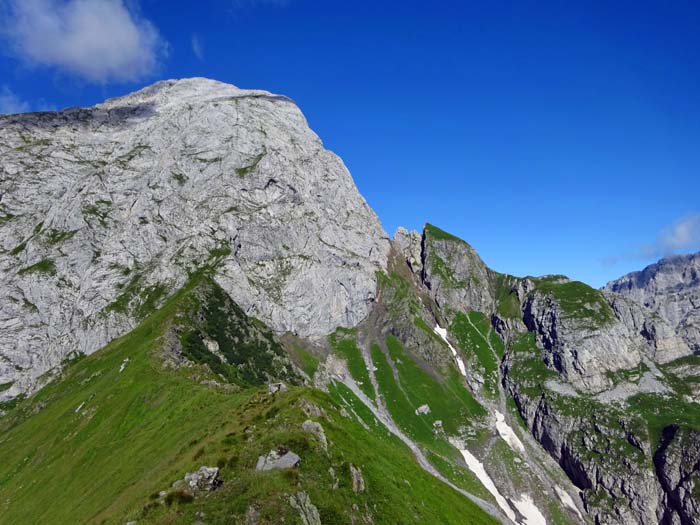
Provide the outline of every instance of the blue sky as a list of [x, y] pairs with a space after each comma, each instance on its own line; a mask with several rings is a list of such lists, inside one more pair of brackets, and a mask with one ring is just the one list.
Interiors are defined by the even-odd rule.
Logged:
[[360, 189], [391, 235], [398, 225], [419, 229], [426, 220], [467, 239], [494, 269], [515, 274], [563, 273], [597, 286], [670, 253], [700, 250], [700, 5], [695, 1], [617, 1], [410, 2], [279, 0], [216, 0], [196, 2], [149, 0], [0, 0], [0, 112], [53, 109], [92, 104], [165, 78], [204, 76], [246, 87], [286, 94], [297, 102], [324, 143], [344, 159]]

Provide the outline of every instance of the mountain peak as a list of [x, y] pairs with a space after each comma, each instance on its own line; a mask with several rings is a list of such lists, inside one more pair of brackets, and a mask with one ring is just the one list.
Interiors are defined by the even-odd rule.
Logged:
[[[0, 299], [0, 317], [13, 319], [12, 329], [0, 330], [0, 384], [15, 382], [11, 395], [35, 390], [39, 376], [60, 364], [69, 352], [91, 353], [129, 329], [195, 272], [205, 267], [214, 271], [214, 278], [248, 314], [262, 320], [277, 332], [291, 332], [310, 337], [322, 337], [339, 326], [352, 327], [367, 315], [376, 289], [376, 271], [385, 268], [390, 244], [377, 217], [362, 197], [340, 158], [324, 148], [296, 105], [267, 91], [242, 89], [209, 79], [166, 80], [88, 109], [75, 108], [58, 113], [23, 115], [3, 120], [0, 126], [0, 156], [5, 177], [0, 179], [0, 273], [6, 293]], [[50, 333], [67, 334], [46, 344]]]
[[124, 96], [109, 99], [96, 107], [108, 109], [127, 105], [154, 104], [158, 106], [166, 106], [170, 104], [202, 103], [241, 97], [264, 97], [276, 100], [292, 102], [289, 98], [271, 93], [264, 90], [242, 89], [230, 84], [215, 80], [201, 77], [163, 80]]

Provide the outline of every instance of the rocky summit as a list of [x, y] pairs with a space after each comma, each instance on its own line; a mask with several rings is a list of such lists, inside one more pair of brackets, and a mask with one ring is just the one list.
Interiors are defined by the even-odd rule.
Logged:
[[338, 157], [324, 149], [295, 104], [285, 97], [202, 79], [166, 81], [90, 108], [0, 117], [0, 273], [4, 292], [0, 298], [0, 523], [215, 523], [273, 524], [380, 523], [700, 525], [700, 254], [668, 258], [598, 289], [560, 275], [516, 277], [491, 269], [470, 244], [429, 223], [420, 232], [399, 228], [390, 240]]
[[607, 284], [605, 289], [628, 297], [648, 310], [664, 318], [696, 352], [700, 352], [700, 253], [688, 255], [681, 255], [665, 258], [641, 271], [629, 274]]
[[88, 108], [0, 117], [0, 282], [0, 384], [14, 383], [3, 397], [33, 392], [64, 359], [93, 352], [134, 327], [192, 274], [206, 266], [215, 267], [215, 279], [248, 314], [259, 318], [276, 331], [316, 337], [325, 335], [339, 326], [352, 327], [367, 315], [376, 288], [375, 272], [386, 268], [388, 240], [377, 218], [358, 192], [343, 162], [323, 146], [291, 99], [256, 90], [244, 90], [209, 79], [192, 79], [159, 82], [141, 91]]

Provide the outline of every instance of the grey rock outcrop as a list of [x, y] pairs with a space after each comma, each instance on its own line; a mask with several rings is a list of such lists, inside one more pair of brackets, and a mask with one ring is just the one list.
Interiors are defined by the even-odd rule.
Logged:
[[417, 273], [421, 272], [423, 268], [422, 253], [422, 235], [416, 231], [409, 231], [403, 227], [398, 227], [394, 235], [393, 240], [399, 249], [402, 255], [413, 272]]
[[641, 335], [649, 343], [646, 352], [653, 361], [663, 364], [693, 353], [683, 338], [678, 335], [670, 324], [663, 318], [653, 313], [643, 309], [640, 305], [628, 298], [619, 294], [603, 291], [606, 299], [614, 311], [617, 318], [634, 333]]
[[664, 492], [665, 510], [660, 522], [671, 524], [689, 524], [696, 525], [700, 524], [700, 499], [697, 495], [700, 491], [700, 432], [669, 426], [664, 431], [661, 444], [654, 457], [654, 464]]
[[354, 326], [367, 315], [376, 288], [375, 271], [385, 268], [390, 243], [377, 218], [360, 195], [340, 158], [324, 148], [292, 100], [260, 90], [244, 90], [219, 82], [198, 78], [159, 82], [138, 92], [88, 108], [76, 108], [55, 112], [0, 116], [0, 335], [0, 384], [13, 383], [0, 400], [35, 391], [43, 374], [57, 367], [68, 354], [93, 352], [134, 327], [149, 310], [186, 282], [188, 273], [204, 266], [215, 268], [215, 279], [246, 311], [279, 332], [290, 331], [306, 337], [320, 337], [340, 326]]
[[204, 491], [208, 492], [213, 490], [221, 484], [221, 480], [219, 478], [219, 469], [216, 467], [201, 466], [197, 471], [190, 473], [186, 473], [184, 480], [186, 486], [188, 486], [191, 491]]
[[613, 386], [606, 372], [632, 368], [639, 364], [644, 343], [641, 337], [629, 331], [625, 325], [613, 316], [603, 322], [598, 322], [587, 316], [578, 317], [566, 314], [555, 298], [546, 294], [534, 292], [527, 299], [524, 306], [524, 321], [529, 330], [534, 331], [544, 351], [545, 362], [564, 376], [566, 380], [576, 387], [588, 391], [597, 392]]
[[319, 445], [324, 452], [327, 452], [328, 448], [328, 444], [324, 430], [321, 424], [317, 422], [310, 420], [305, 420], [302, 425], [302, 430], [315, 436], [319, 443]]
[[423, 231], [423, 268], [422, 273], [423, 281], [438, 305], [448, 314], [450, 309], [458, 311], [475, 310], [490, 313], [495, 309], [495, 302], [490, 284], [492, 274], [474, 249], [467, 243], [428, 224]]
[[681, 255], [665, 258], [654, 264], [650, 265], [638, 272], [633, 272], [607, 284], [605, 289], [625, 296], [662, 317], [668, 322], [693, 350], [700, 351], [700, 253], [688, 255]]
[[352, 484], [352, 488], [355, 493], [360, 493], [365, 491], [365, 481], [360, 468], [350, 464], [349, 467], [351, 476]]
[[299, 512], [299, 516], [303, 525], [322, 525], [318, 509], [311, 501], [307, 493], [302, 491], [290, 496], [289, 499], [290, 506]]
[[430, 414], [430, 409], [429, 405], [425, 404], [422, 405], [415, 409], [415, 414], [418, 415]]
[[288, 388], [285, 383], [278, 382], [280, 383], [270, 383], [268, 386], [268, 391], [270, 394], [274, 394], [284, 392], [288, 390]]
[[[587, 498], [589, 493], [598, 495], [585, 499], [587, 512], [598, 523], [638, 524], [651, 525], [658, 523], [657, 516], [662, 510], [660, 486], [643, 457], [651, 453], [645, 443], [636, 441], [623, 420], [606, 419], [604, 410], [597, 416], [589, 414], [582, 405], [579, 415], [570, 410], [562, 410], [551, 396], [530, 397], [523, 388], [507, 378], [507, 386], [516, 403], [521, 414], [532, 434], [543, 447], [559, 464], [574, 484], [585, 493]], [[620, 458], [625, 453], [629, 458]]]
[[272, 450], [265, 456], [259, 456], [256, 466], [256, 470], [263, 471], [278, 469], [287, 469], [296, 467], [300, 463], [301, 459], [298, 455], [291, 451]]

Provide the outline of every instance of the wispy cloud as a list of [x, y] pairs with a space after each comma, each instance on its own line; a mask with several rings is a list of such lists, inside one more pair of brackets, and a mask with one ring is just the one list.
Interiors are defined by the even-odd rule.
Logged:
[[663, 229], [659, 234], [654, 242], [650, 244], [642, 246], [638, 253], [644, 258], [661, 257], [682, 251], [700, 249], [700, 213], [695, 212], [688, 215], [680, 219], [670, 226]]
[[26, 101], [17, 96], [8, 86], [4, 85], [0, 89], [0, 114], [10, 114], [26, 112], [30, 110], [30, 104]]
[[631, 249], [625, 254], [608, 257], [600, 261], [604, 267], [611, 267], [624, 260], [656, 259], [682, 252], [700, 250], [700, 212], [693, 212], [681, 218], [669, 226], [665, 227], [658, 233], [654, 242]]
[[191, 40], [192, 49], [195, 56], [200, 60], [204, 60], [204, 51], [203, 44], [197, 34], [193, 34]]
[[30, 66], [45, 66], [76, 75], [90, 82], [103, 83], [114, 81], [134, 81], [153, 74], [159, 68], [160, 62], [167, 51], [167, 46], [154, 26], [140, 15], [137, 2], [129, 0], [128, 5], [122, 0], [2, 0], [3, 27], [0, 32], [6, 41], [9, 52]]

